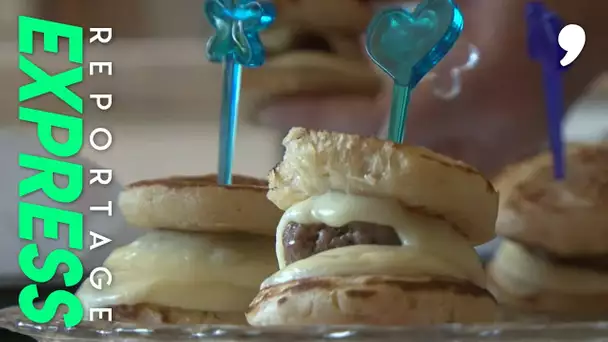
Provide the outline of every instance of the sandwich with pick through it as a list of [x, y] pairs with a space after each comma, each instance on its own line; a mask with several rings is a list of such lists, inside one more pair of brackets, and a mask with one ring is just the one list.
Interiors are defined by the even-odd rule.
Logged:
[[569, 144], [565, 150], [566, 170], [565, 179], [554, 180], [551, 154], [547, 152], [509, 167], [498, 177], [496, 184], [501, 193], [496, 232], [504, 238], [488, 269], [488, 285], [501, 305], [523, 313], [540, 314], [570, 319], [607, 317], [608, 313], [608, 142], [597, 144]]
[[215, 175], [192, 177], [174, 177], [140, 181], [127, 186], [119, 198], [119, 206], [126, 220], [133, 226], [151, 229], [132, 243], [114, 250], [103, 264], [111, 273], [111, 280], [107, 274], [100, 274], [95, 283], [103, 284], [101, 290], [86, 281], [76, 293], [86, 308], [111, 308], [114, 321], [143, 323], [147, 325], [162, 324], [247, 324], [244, 313], [263, 280], [277, 270], [274, 246], [274, 230], [282, 212], [266, 199], [266, 181], [237, 175], [233, 176], [234, 185], [218, 186]]
[[497, 305], [485, 286], [485, 274], [480, 260], [472, 247], [493, 239], [498, 200], [498, 196], [492, 185], [472, 167], [423, 148], [353, 135], [293, 128], [282, 142], [286, 149], [283, 161], [270, 172], [268, 198], [284, 212], [276, 230], [276, 255], [280, 270], [265, 280], [247, 312], [248, 323], [258, 326], [289, 325], [425, 325], [454, 322], [467, 323], [493, 321]]

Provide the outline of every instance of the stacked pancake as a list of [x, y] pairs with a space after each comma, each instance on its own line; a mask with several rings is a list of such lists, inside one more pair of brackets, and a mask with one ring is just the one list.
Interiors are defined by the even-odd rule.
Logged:
[[283, 161], [270, 173], [268, 198], [285, 212], [278, 226], [276, 236], [276, 253], [280, 270], [264, 281], [247, 314], [248, 323], [259, 326], [278, 325], [351, 324], [389, 325], [484, 322], [494, 320], [496, 302], [485, 289], [485, 273], [473, 246], [490, 240], [493, 236], [498, 201], [497, 194], [491, 184], [472, 167], [422, 148], [351, 135], [293, 128], [284, 140], [285, 152]]
[[525, 312], [534, 312], [554, 314], [559, 317], [573, 315], [580, 317], [608, 314], [608, 145], [577, 145], [568, 146], [566, 157], [567, 162], [566, 179], [558, 181], [553, 179], [551, 154], [545, 153], [508, 169], [498, 179], [497, 186], [501, 193], [496, 232], [505, 238], [489, 268], [489, 286], [499, 302]]
[[111, 283], [106, 285], [109, 279], [104, 274], [97, 282], [103, 286], [101, 290], [94, 288], [88, 280], [77, 293], [86, 308], [112, 308], [114, 321], [132, 321], [146, 323], [203, 323], [246, 324], [244, 313], [263, 280], [277, 270], [273, 249], [275, 228], [282, 214], [265, 196], [267, 189], [265, 181], [235, 175], [233, 186], [218, 186], [214, 175], [199, 177], [179, 177], [142, 181], [129, 185], [119, 196], [119, 205], [127, 221], [133, 225], [153, 229], [129, 245], [114, 250], [103, 264], [113, 273]]
[[273, 0], [277, 10], [277, 21], [267, 30], [263, 31], [261, 37], [266, 49], [267, 61], [263, 68], [243, 70], [244, 99], [251, 105], [261, 104], [265, 101], [293, 95], [315, 95], [326, 96], [334, 94], [372, 97], [378, 94], [381, 85], [380, 79], [369, 62], [361, 43], [361, 38], [374, 13], [370, 3], [357, 0], [333, 0], [329, 1], [307, 0]]

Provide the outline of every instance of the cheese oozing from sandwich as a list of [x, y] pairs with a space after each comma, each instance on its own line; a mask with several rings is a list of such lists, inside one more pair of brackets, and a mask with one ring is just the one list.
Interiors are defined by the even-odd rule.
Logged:
[[98, 273], [96, 283], [102, 284], [102, 290], [95, 289], [88, 279], [76, 293], [86, 308], [104, 308], [122, 305], [131, 305], [143, 303], [184, 309], [217, 312], [244, 312], [256, 294], [262, 281], [276, 270], [275, 256], [272, 250], [273, 242], [271, 238], [246, 234], [224, 234], [194, 233], [158, 230], [150, 232], [129, 245], [116, 249], [103, 264], [112, 274], [111, 284], [107, 285], [107, 278], [104, 273]]
[[[266, 281], [266, 284], [288, 281], [292, 279], [316, 276], [359, 275], [387, 274], [413, 277], [444, 276], [472, 282], [485, 289], [485, 276], [479, 257], [464, 237], [460, 235], [445, 221], [413, 212], [403, 208], [396, 199], [376, 198], [344, 194], [340, 192], [330, 192], [319, 196], [312, 197], [293, 206], [285, 212], [278, 226], [276, 240], [276, 254], [281, 271]], [[401, 242], [399, 246], [367, 245], [357, 245], [326, 250], [314, 255], [287, 265], [285, 244], [283, 239], [286, 228], [293, 222], [304, 225], [321, 223], [331, 227], [342, 227], [352, 222], [366, 222], [393, 228]]]
[[506, 290], [510, 292], [525, 295], [530, 295], [549, 290], [573, 294], [603, 293], [608, 291], [608, 274], [588, 269], [583, 269], [558, 265], [535, 255], [518, 243], [508, 240], [503, 240], [492, 262], [492, 274], [494, 281]]

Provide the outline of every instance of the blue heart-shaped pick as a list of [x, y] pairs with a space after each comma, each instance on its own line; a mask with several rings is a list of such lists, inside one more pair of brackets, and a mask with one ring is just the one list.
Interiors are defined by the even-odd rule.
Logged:
[[413, 12], [401, 7], [383, 10], [376, 15], [368, 27], [367, 33], [366, 50], [373, 61], [392, 78], [397, 85], [414, 87], [430, 70], [438, 64], [454, 45], [463, 29], [464, 22], [462, 14], [456, 5], [450, 0], [425, 0], [418, 5]]

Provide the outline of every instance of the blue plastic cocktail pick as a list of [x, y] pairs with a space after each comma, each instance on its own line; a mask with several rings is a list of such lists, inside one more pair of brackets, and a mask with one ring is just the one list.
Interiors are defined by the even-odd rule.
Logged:
[[564, 115], [564, 110], [563, 86], [561, 74], [565, 68], [560, 64], [560, 60], [565, 56], [566, 52], [559, 46], [558, 37], [561, 30], [565, 25], [563, 21], [555, 14], [546, 9], [542, 3], [538, 2], [527, 3], [526, 14], [527, 24], [528, 52], [531, 58], [541, 63], [546, 101], [549, 139], [553, 158], [553, 169], [555, 179], [563, 179], [565, 175], [565, 167], [562, 131], [562, 119]]
[[259, 67], [265, 62], [264, 48], [259, 36], [259, 32], [271, 25], [277, 15], [275, 9], [271, 2], [261, 2], [250, 0], [206, 0], [204, 8], [206, 17], [215, 30], [215, 34], [208, 40], [206, 48], [208, 59], [212, 62], [224, 64], [224, 72], [221, 110], [218, 173], [218, 184], [232, 184], [232, 169], [240, 93], [241, 67]]
[[401, 144], [405, 136], [405, 122], [407, 118], [407, 110], [411, 92], [422, 78], [434, 67], [438, 64], [451, 49], [462, 32], [464, 22], [462, 14], [456, 5], [450, 0], [424, 0], [411, 12], [403, 7], [389, 8], [381, 11], [374, 17], [367, 30], [366, 51], [373, 61], [377, 65], [394, 80], [394, 84], [388, 135], [388, 139]]

